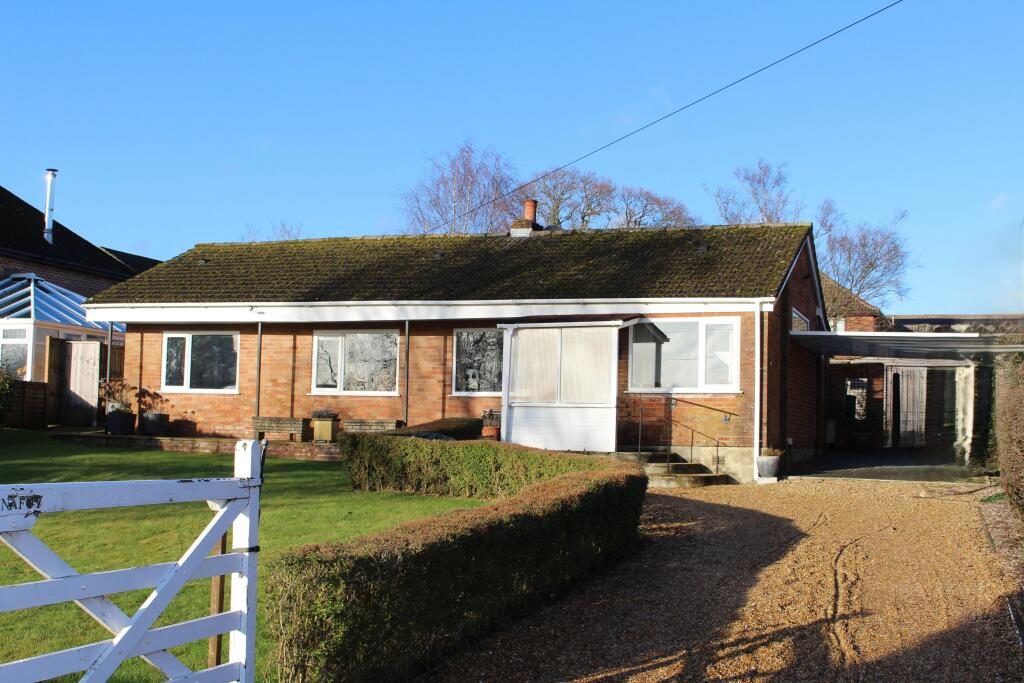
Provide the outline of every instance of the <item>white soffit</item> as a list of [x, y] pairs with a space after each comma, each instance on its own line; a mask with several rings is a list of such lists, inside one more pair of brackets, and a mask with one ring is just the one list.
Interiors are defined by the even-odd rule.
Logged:
[[1002, 344], [1000, 335], [983, 335], [974, 333], [860, 332], [792, 331], [791, 336], [796, 343], [818, 353], [831, 356], [850, 356], [884, 358], [948, 359], [955, 360], [1002, 353], [1024, 352], [1024, 345]]
[[114, 320], [130, 323], [222, 323], [226, 322], [313, 323], [412, 320], [445, 320], [502, 318], [506, 319], [542, 316], [617, 315], [640, 315], [658, 313], [727, 313], [750, 312], [759, 304], [765, 312], [771, 310], [774, 298], [752, 298], [746, 299], [626, 299], [463, 301], [421, 302], [413, 301], [378, 302], [238, 303], [185, 304], [87, 304], [88, 318], [92, 320]]

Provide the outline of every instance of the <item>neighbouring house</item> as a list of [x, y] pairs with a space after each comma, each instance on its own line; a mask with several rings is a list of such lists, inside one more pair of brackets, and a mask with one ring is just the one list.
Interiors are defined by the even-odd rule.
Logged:
[[157, 260], [105, 247], [97, 246], [52, 218], [53, 206], [53, 175], [48, 177], [50, 205], [44, 213], [4, 188], [0, 186], [0, 278], [19, 273], [33, 273], [42, 279], [80, 295], [91, 296], [112, 285], [132, 277], [157, 264]]
[[173, 414], [206, 435], [251, 435], [253, 416], [308, 417], [316, 407], [334, 408], [344, 420], [387, 419], [413, 424], [501, 409], [503, 440], [553, 449], [595, 451], [669, 449], [743, 482], [755, 478], [755, 452], [768, 445], [813, 453], [822, 443], [824, 363], [819, 355], [789, 343], [790, 329], [826, 330], [810, 224], [566, 232], [543, 228], [535, 222], [535, 203], [527, 202], [526, 215], [502, 235], [375, 237], [200, 245], [94, 297], [86, 305], [90, 317], [127, 323], [125, 379], [170, 400]]
[[[835, 448], [879, 451], [886, 448], [920, 449], [932, 454], [950, 453], [967, 462], [987, 454], [991, 413], [993, 355], [977, 348], [955, 353], [888, 353], [879, 349], [865, 350], [859, 355], [839, 353], [830, 357], [826, 429], [826, 446]], [[862, 338], [901, 339], [911, 343], [918, 339], [955, 339], [974, 334], [989, 340], [1004, 335], [1024, 333], [1024, 317], [1020, 314], [948, 315], [887, 315], [823, 274], [822, 283], [826, 298], [841, 315], [830, 314], [830, 321], [837, 332], [861, 333]]]
[[82, 305], [87, 297], [140, 273], [159, 262], [153, 259], [95, 245], [52, 218], [55, 171], [47, 171], [46, 211], [41, 211], [0, 186], [0, 365], [22, 381], [47, 383], [46, 419], [32, 420], [33, 424], [52, 422], [93, 424], [98, 403], [97, 382], [113, 366], [115, 375], [119, 374], [120, 348], [123, 343], [123, 325], [88, 319]]

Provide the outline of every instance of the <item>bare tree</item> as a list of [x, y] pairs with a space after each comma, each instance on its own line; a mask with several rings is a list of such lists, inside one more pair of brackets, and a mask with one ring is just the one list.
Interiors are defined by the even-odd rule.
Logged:
[[518, 214], [519, 194], [513, 192], [518, 184], [511, 163], [495, 150], [479, 150], [471, 140], [466, 140], [456, 148], [430, 160], [429, 167], [423, 179], [402, 196], [407, 219], [407, 231], [415, 233], [434, 233], [461, 234], [505, 231], [512, 218]]
[[536, 174], [541, 179], [532, 183], [525, 188], [525, 193], [538, 199], [538, 216], [545, 225], [579, 230], [606, 226], [614, 210], [615, 186], [611, 181], [592, 172], [579, 171], [573, 167]]
[[797, 221], [804, 208], [802, 203], [794, 199], [788, 185], [788, 178], [785, 172], [785, 164], [774, 166], [761, 158], [754, 167], [740, 167], [734, 170], [734, 175], [739, 185], [739, 189], [720, 187], [711, 194], [721, 217], [724, 222], [732, 224], [753, 223], [777, 223]]
[[[844, 318], [857, 298], [880, 307], [894, 297], [903, 297], [906, 292], [906, 272], [910, 265], [910, 257], [899, 228], [906, 215], [905, 211], [897, 212], [892, 219], [885, 221], [849, 223], [832, 199], [825, 198], [818, 207], [815, 229], [819, 268], [849, 293], [851, 297], [833, 289], [827, 290], [826, 306], [830, 319]], [[727, 223], [777, 223], [798, 221], [805, 208], [804, 204], [793, 197], [784, 165], [775, 166], [760, 159], [755, 167], [738, 167], [734, 173], [739, 188], [721, 187], [711, 193], [722, 220]]]
[[247, 224], [243, 229], [240, 237], [242, 242], [280, 241], [291, 240], [297, 240], [302, 238], [302, 225], [297, 223], [292, 224], [282, 221], [280, 221], [270, 226], [269, 237], [264, 238], [262, 229], [251, 224]]
[[618, 228], [671, 227], [689, 227], [697, 223], [683, 203], [669, 197], [658, 195], [646, 189], [626, 186], [618, 189], [615, 198], [615, 217], [611, 225]]

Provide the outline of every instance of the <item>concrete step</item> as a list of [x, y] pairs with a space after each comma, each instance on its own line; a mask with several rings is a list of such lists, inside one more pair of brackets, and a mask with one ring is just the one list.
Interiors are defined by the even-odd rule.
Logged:
[[660, 452], [617, 452], [609, 454], [610, 456], [624, 462], [644, 464], [648, 464], [661, 463], [663, 466], [666, 462], [679, 463], [685, 463], [684, 459], [676, 453]]
[[705, 474], [662, 474], [648, 475], [649, 487], [668, 488], [690, 488], [714, 485], [729, 484], [730, 480], [727, 475], [721, 474], [703, 473]]
[[711, 472], [705, 465], [699, 463], [673, 462], [667, 463], [651, 462], [644, 465], [644, 470], [648, 475], [663, 474], [706, 474]]

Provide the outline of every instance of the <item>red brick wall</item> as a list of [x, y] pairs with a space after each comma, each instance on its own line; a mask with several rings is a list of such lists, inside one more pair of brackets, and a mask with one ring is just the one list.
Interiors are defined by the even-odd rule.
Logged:
[[[313, 331], [319, 329], [366, 329], [365, 324], [319, 326], [265, 324], [263, 333], [260, 390], [260, 415], [308, 417], [314, 408], [325, 407], [338, 411], [341, 419], [404, 419], [404, 323], [374, 323], [372, 329], [395, 329], [399, 331], [399, 396], [345, 396], [311, 395]], [[251, 433], [251, 418], [255, 413], [255, 381], [256, 325], [131, 325], [126, 336], [125, 380], [156, 392], [160, 391], [163, 335], [164, 331], [199, 330], [239, 331], [239, 394], [167, 393], [172, 420], [178, 420], [178, 432], [194, 430], [200, 434], [242, 436]], [[500, 408], [500, 397], [451, 397], [452, 328], [494, 326], [494, 321], [467, 321], [458, 323], [415, 322], [411, 324], [409, 373], [410, 381], [409, 420], [414, 424], [450, 416], [479, 416], [485, 409]]]
[[0, 255], [0, 277], [6, 277], [15, 273], [33, 272], [37, 275], [47, 280], [84, 296], [91, 296], [108, 288], [121, 280], [83, 273], [49, 264]]
[[[628, 392], [628, 330], [621, 331], [619, 341], [617, 432], [618, 448], [624, 450], [636, 450], [642, 417], [642, 447], [680, 445], [732, 447], [743, 446], [750, 447], [753, 442], [753, 395], [754, 313], [704, 314], [710, 317], [725, 315], [740, 318], [740, 394], [677, 394], [673, 396], [658, 394], [633, 394]], [[701, 314], [686, 313], [647, 317], [701, 317]], [[676, 406], [671, 405], [674, 398]]]
[[[801, 255], [774, 309], [771, 324], [778, 327], [774, 331], [780, 358], [771, 358], [781, 363], [782, 381], [776, 386], [778, 401], [785, 401], [785, 411], [781, 416], [782, 423], [765, 444], [786, 449], [790, 439], [792, 448], [804, 450], [817, 448], [823, 411], [819, 380], [823, 371], [820, 357], [788, 338], [794, 308], [810, 320], [809, 330], [821, 329], [817, 319], [819, 304], [810, 256], [806, 250]], [[786, 341], [784, 346], [778, 346], [784, 336]]]
[[876, 331], [877, 327], [877, 317], [872, 314], [848, 314], [845, 318], [845, 331], [869, 332]]

